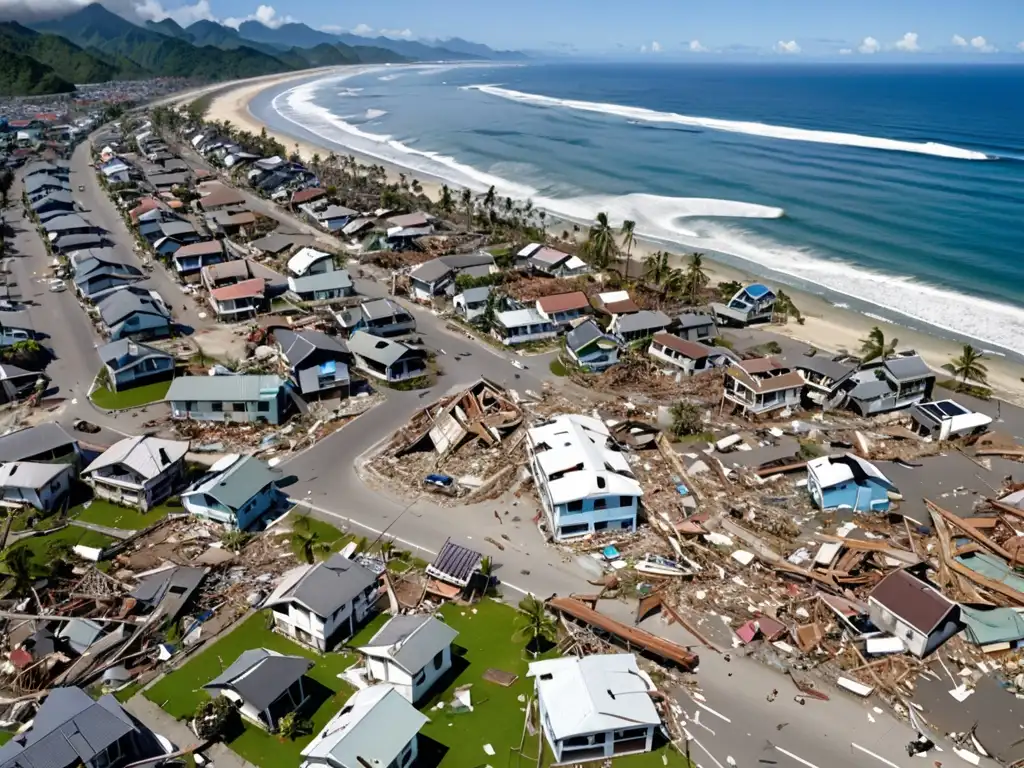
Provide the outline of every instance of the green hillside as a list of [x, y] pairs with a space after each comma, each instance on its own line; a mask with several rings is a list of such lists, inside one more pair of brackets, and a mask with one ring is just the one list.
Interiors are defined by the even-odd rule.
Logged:
[[75, 83], [93, 83], [116, 79], [122, 74], [116, 66], [97, 57], [59, 36], [51, 34], [41, 34], [14, 22], [0, 23], [0, 49], [4, 52], [13, 52], [27, 56], [50, 68], [62, 79]]
[[30, 57], [13, 51], [0, 51], [0, 96], [22, 96], [72, 92], [76, 89], [72, 83], [59, 77], [52, 69]]

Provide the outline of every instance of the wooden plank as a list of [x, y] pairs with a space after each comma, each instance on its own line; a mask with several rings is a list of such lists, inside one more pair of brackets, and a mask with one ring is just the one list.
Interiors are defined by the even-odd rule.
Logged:
[[925, 499], [926, 507], [938, 514], [947, 522], [961, 530], [970, 538], [1009, 562], [1013, 558], [1004, 548], [965, 522], [963, 518], [943, 509], [929, 499]]

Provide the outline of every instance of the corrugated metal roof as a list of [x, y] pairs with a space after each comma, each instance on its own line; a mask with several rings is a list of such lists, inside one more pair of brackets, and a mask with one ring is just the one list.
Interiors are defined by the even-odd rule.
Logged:
[[285, 655], [263, 648], [245, 650], [224, 672], [202, 687], [206, 689], [217, 691], [225, 689], [234, 691], [247, 703], [262, 712], [279, 698], [313, 666], [313, 661], [301, 656]]
[[274, 399], [285, 381], [279, 377], [270, 375], [224, 375], [222, 376], [182, 376], [174, 379], [166, 395], [166, 401], [238, 402]]

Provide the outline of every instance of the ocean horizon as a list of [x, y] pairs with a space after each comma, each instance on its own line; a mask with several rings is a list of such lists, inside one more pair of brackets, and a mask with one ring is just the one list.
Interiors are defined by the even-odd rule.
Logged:
[[558, 219], [585, 224], [603, 210], [616, 222], [632, 218], [644, 239], [683, 253], [697, 250], [738, 268], [823, 296], [838, 306], [851, 305], [868, 316], [971, 341], [988, 350], [1024, 355], [1024, 235], [1019, 224], [1024, 207], [1024, 107], [1012, 95], [1024, 72], [1017, 67], [883, 66], [599, 63], [520, 65], [425, 65], [360, 69], [270, 88], [251, 101], [252, 114], [273, 128], [328, 147], [367, 155], [417, 174], [482, 191], [493, 185], [500, 195], [529, 200]]

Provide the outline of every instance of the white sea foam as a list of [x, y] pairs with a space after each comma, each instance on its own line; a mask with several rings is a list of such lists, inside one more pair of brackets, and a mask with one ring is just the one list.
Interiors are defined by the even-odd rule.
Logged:
[[364, 117], [367, 121], [376, 119], [384, 116], [388, 114], [387, 110], [373, 109], [372, 108], [366, 110]]
[[[872, 272], [855, 265], [839, 262], [811, 250], [783, 245], [769, 238], [745, 231], [732, 220], [747, 218], [777, 218], [785, 215], [782, 209], [747, 202], [700, 198], [679, 198], [635, 193], [617, 196], [583, 195], [557, 198], [544, 194], [537, 188], [501, 175], [530, 176], [527, 166], [499, 162], [487, 172], [436, 152], [420, 150], [386, 135], [361, 130], [312, 100], [323, 81], [301, 85], [276, 96], [271, 105], [281, 116], [321, 138], [417, 173], [483, 192], [492, 185], [501, 196], [533, 200], [535, 207], [561, 218], [586, 225], [597, 211], [606, 211], [614, 224], [626, 219], [635, 220], [637, 236], [687, 248], [717, 252], [748, 262], [752, 270], [766, 269], [899, 314], [903, 316], [1000, 347], [1024, 353], [1024, 309], [917, 282], [910, 277]], [[870, 313], [865, 314], [880, 320], [890, 319]]]
[[909, 152], [962, 160], [987, 160], [992, 158], [984, 153], [959, 147], [932, 142], [914, 142], [838, 132], [804, 129], [754, 122], [728, 120], [684, 115], [616, 104], [557, 98], [512, 90], [489, 84], [461, 86], [461, 90], [473, 90], [509, 100], [536, 106], [565, 108], [622, 117], [628, 120], [682, 125], [720, 131], [745, 134], [777, 139], [839, 145], [870, 149]]
[[378, 80], [383, 81], [392, 81], [397, 79], [403, 76], [403, 73], [395, 73], [379, 77]]

